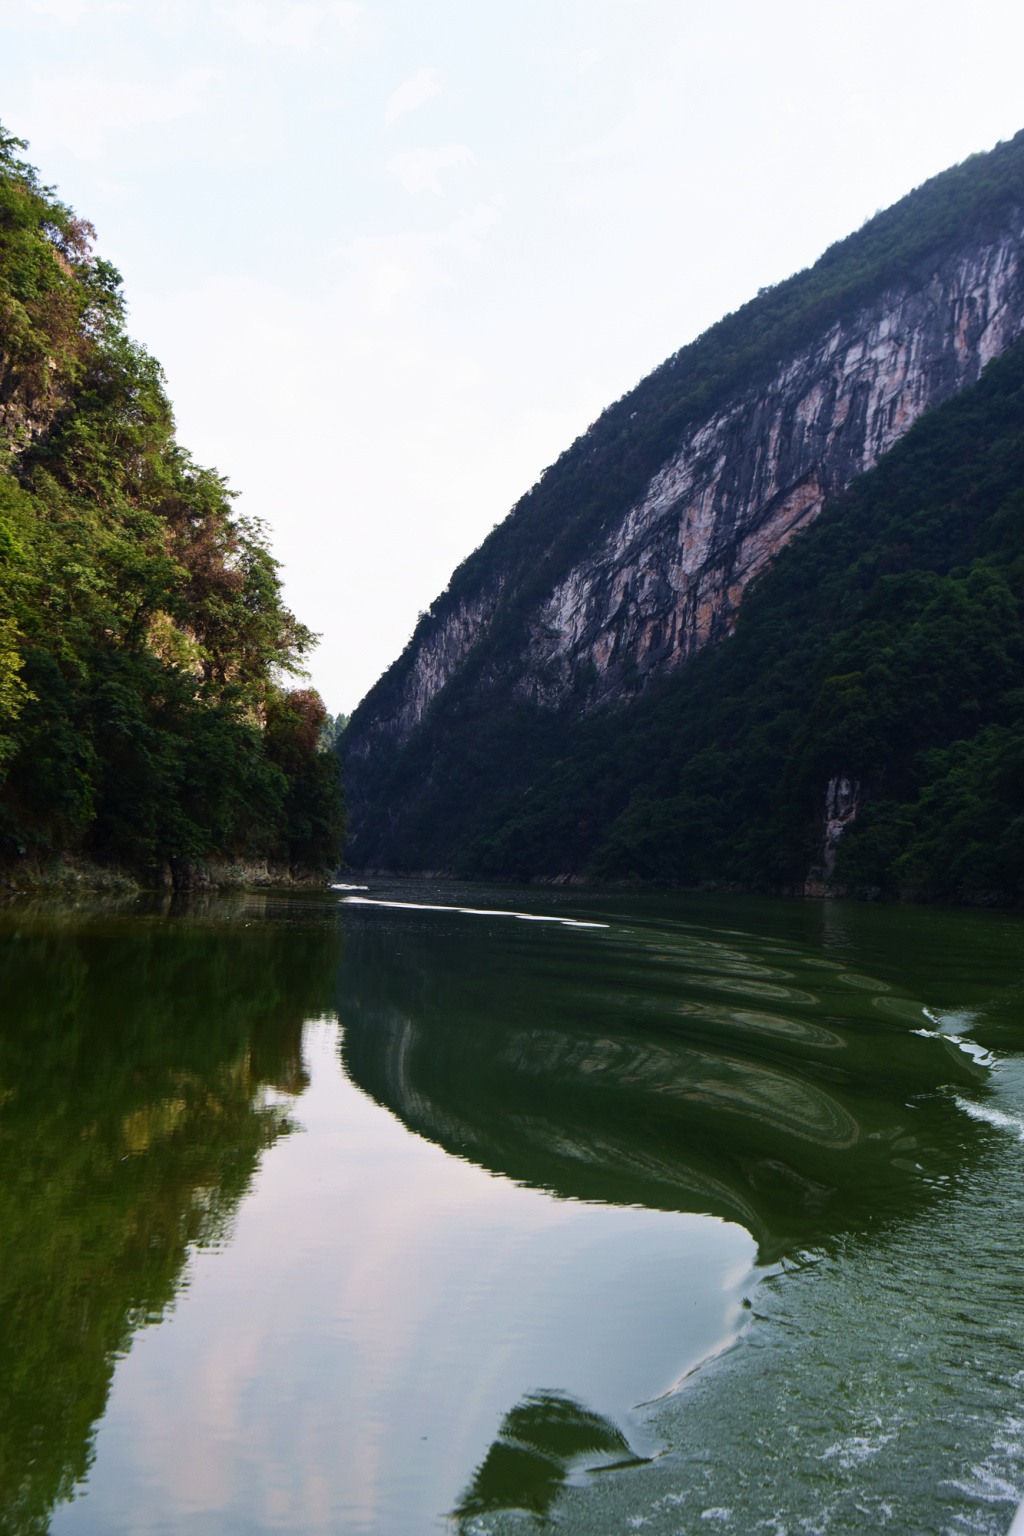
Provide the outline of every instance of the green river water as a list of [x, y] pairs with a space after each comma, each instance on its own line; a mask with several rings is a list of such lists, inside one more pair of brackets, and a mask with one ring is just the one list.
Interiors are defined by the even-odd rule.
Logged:
[[620, 1533], [1006, 1532], [1024, 1484], [1024, 919], [1018, 914], [812, 902], [381, 883], [321, 894], [12, 904], [0, 911], [0, 1525], [3, 1536], [379, 1536]]

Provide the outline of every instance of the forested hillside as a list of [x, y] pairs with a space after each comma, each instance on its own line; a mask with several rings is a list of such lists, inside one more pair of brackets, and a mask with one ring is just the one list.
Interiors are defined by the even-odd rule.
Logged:
[[353, 866], [525, 879], [575, 877], [679, 882], [736, 881], [767, 888], [902, 891], [971, 900], [1013, 900], [1021, 890], [1012, 771], [1020, 672], [1015, 495], [1023, 495], [1019, 344], [1024, 332], [1024, 133], [928, 181], [791, 279], [761, 294], [675, 355], [610, 409], [559, 460], [454, 575], [398, 659], [357, 709], [338, 746], [350, 780]]
[[828, 785], [846, 779], [852, 817], [836, 841], [832, 886], [867, 893], [903, 891], [952, 899], [1005, 900], [1024, 897], [1024, 343], [989, 364], [980, 382], [923, 418], [889, 453], [789, 545], [747, 593], [733, 635], [633, 706], [592, 715], [579, 722], [562, 758], [494, 816], [491, 828], [461, 851], [464, 870], [519, 879], [571, 871], [599, 878], [695, 883], [729, 880], [770, 888], [802, 889], [808, 873], [823, 883]]
[[259, 526], [235, 514], [225, 481], [179, 447], [159, 365], [126, 334], [119, 274], [91, 252], [92, 229], [60, 202], [21, 158], [24, 143], [0, 131], [0, 869], [41, 868], [58, 856], [78, 855], [127, 869], [147, 882], [188, 884], [203, 861], [269, 864], [282, 873], [311, 874], [337, 864], [345, 828], [337, 758], [317, 745], [326, 710], [314, 692], [282, 683], [300, 667], [316, 638], [283, 605], [276, 565]]

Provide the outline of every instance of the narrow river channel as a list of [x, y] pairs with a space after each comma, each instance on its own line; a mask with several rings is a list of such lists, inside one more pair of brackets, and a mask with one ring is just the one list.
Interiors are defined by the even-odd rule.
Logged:
[[11, 904], [0, 912], [0, 1525], [3, 1536], [406, 1536], [521, 1532], [612, 1533], [1007, 1532], [1024, 1480], [1024, 919], [1019, 914], [810, 902], [376, 882], [321, 894]]

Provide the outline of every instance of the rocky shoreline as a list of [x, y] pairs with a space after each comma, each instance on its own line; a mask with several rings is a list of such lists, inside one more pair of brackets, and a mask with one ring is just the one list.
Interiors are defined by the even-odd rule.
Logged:
[[299, 870], [265, 861], [253, 863], [204, 862], [186, 865], [168, 863], [151, 869], [134, 870], [118, 865], [104, 865], [84, 858], [62, 857], [44, 861], [23, 860], [0, 868], [0, 893], [4, 896], [89, 893], [131, 896], [144, 893], [201, 892], [278, 889], [326, 889], [330, 876], [322, 871]]

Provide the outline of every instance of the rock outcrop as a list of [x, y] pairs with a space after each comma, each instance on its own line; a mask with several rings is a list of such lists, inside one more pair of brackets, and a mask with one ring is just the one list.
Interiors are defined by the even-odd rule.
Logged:
[[595, 668], [591, 699], [604, 700], [634, 689], [650, 672], [679, 666], [699, 648], [727, 633], [745, 587], [777, 550], [820, 511], [824, 501], [872, 466], [921, 414], [978, 377], [985, 364], [1024, 332], [1020, 227], [991, 245], [948, 259], [922, 287], [886, 292], [871, 305], [780, 366], [767, 388], [750, 389], [694, 431], [600, 546], [561, 581], [538, 611], [519, 688], [542, 703], [561, 702], [572, 689], [575, 670], [583, 663]]
[[[477, 698], [498, 687], [504, 700], [577, 713], [638, 695], [654, 676], [680, 669], [699, 649], [728, 635], [746, 587], [784, 544], [857, 476], [871, 468], [920, 416], [976, 380], [987, 363], [1024, 334], [1024, 179], [1014, 162], [1015, 185], [1000, 212], [961, 213], [965, 166], [938, 178], [922, 191], [954, 211], [943, 234], [919, 244], [913, 261], [896, 262], [875, 285], [858, 285], [859, 233], [788, 284], [808, 292], [798, 324], [764, 344], [773, 320], [759, 320], [761, 296], [741, 313], [751, 367], [734, 368], [735, 340], [713, 341], [733, 386], [709, 389], [707, 410], [691, 409], [708, 369], [695, 354], [708, 338], [674, 357], [601, 419], [548, 474], [466, 566], [420, 624], [408, 650], [359, 707], [343, 743], [355, 822], [383, 769], [428, 716], [435, 731], [451, 680], [473, 674]], [[847, 262], [854, 276], [833, 300], [819, 298], [813, 284], [829, 262]], [[874, 222], [881, 231], [912, 228], [921, 208], [915, 194]], [[648, 453], [641, 478], [621, 470], [640, 461], [634, 442], [661, 411], [646, 441], [666, 444], [660, 459]], [[672, 411], [671, 391], [676, 368], [685, 410], [678, 433], [658, 435]], [[1024, 156], [1024, 135], [981, 161]], [[578, 484], [591, 506], [579, 515], [572, 498]]]
[[[1024, 333], [1024, 283], [1021, 271], [1022, 229], [1019, 225], [996, 242], [950, 257], [923, 284], [888, 292], [781, 365], [767, 387], [750, 388], [695, 429], [599, 545], [571, 569], [534, 610], [516, 687], [520, 696], [553, 706], [581, 693], [576, 678], [583, 667], [588, 705], [635, 693], [651, 673], [680, 666], [700, 647], [727, 634], [745, 587], [779, 548], [820, 512], [823, 502], [876, 462], [921, 414], [977, 378], [986, 363]], [[505, 585], [499, 578], [442, 618], [422, 637], [393, 711], [374, 724], [397, 744], [404, 740], [486, 629]]]

